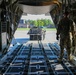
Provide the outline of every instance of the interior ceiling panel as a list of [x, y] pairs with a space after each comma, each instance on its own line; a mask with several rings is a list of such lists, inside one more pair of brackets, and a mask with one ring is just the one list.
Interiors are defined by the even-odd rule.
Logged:
[[43, 14], [48, 13], [54, 8], [57, 6], [57, 3], [55, 3], [59, 1], [57, 0], [17, 0], [19, 1], [18, 4], [18, 5], [24, 13], [33, 14]]
[[56, 6], [54, 5], [42, 6], [33, 6], [23, 5], [19, 4], [20, 8], [22, 9], [24, 13], [33, 14], [44, 14], [49, 12]]

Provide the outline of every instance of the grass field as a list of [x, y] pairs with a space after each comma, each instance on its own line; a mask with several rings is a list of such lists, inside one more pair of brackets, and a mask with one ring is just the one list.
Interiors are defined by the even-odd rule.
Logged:
[[[29, 28], [17, 28], [18, 31], [25, 31], [31, 29]], [[43, 28], [43, 30], [47, 30], [48, 31], [52, 30], [56, 30], [56, 28]]]

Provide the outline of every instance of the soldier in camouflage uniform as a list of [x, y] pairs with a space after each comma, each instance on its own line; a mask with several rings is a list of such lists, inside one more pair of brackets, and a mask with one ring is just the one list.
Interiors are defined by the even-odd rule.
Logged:
[[61, 49], [59, 61], [63, 61], [62, 60], [64, 53], [64, 48], [66, 48], [68, 55], [68, 59], [70, 60], [71, 46], [70, 32], [71, 32], [73, 37], [74, 33], [74, 30], [73, 21], [68, 18], [69, 16], [69, 12], [65, 12], [64, 14], [64, 18], [62, 18], [59, 22], [56, 35], [57, 35], [56, 38], [58, 41], [59, 37], [60, 34], [60, 49]]
[[74, 31], [75, 31], [74, 36], [75, 36], [74, 41], [75, 46], [74, 47], [74, 52], [73, 53], [76, 57], [76, 16], [74, 16], [74, 20], [75, 24]]

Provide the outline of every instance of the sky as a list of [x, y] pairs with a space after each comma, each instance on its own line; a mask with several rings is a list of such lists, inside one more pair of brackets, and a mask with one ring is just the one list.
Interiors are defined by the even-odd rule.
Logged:
[[22, 15], [21, 19], [25, 19], [26, 20], [30, 19], [31, 20], [44, 19], [48, 19], [52, 20], [51, 16], [47, 15], [49, 16], [45, 16], [45, 14], [39, 15], [35, 15], [27, 14], [27, 17], [26, 15]]

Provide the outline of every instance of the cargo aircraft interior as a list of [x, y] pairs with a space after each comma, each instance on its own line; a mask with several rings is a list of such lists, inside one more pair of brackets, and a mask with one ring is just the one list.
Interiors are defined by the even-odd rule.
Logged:
[[[70, 11], [71, 15], [71, 17], [70, 18], [74, 20], [74, 21], [76, 25], [76, 0], [0, 0], [0, 75], [76, 75], [76, 55], [74, 52], [71, 56], [71, 62], [69, 62], [66, 60], [67, 54], [65, 49], [64, 52], [64, 58], [65, 58], [62, 63], [59, 63], [57, 60], [58, 57], [59, 59], [59, 55], [60, 49], [59, 44], [55, 43], [45, 43], [41, 41], [41, 37], [39, 35], [37, 40], [35, 43], [34, 41], [22, 44], [17, 44], [13, 46], [12, 50], [8, 51], [8, 49], [10, 46], [12, 40], [14, 36], [15, 32], [16, 31], [20, 20], [22, 15], [25, 14], [36, 14], [34, 15], [41, 14], [39, 15], [43, 14], [48, 15], [48, 12], [52, 18], [53, 21], [55, 25], [56, 28], [59, 21], [63, 15], [63, 14], [66, 10]], [[76, 44], [74, 50], [76, 51]], [[30, 37], [32, 37], [31, 35]]]

